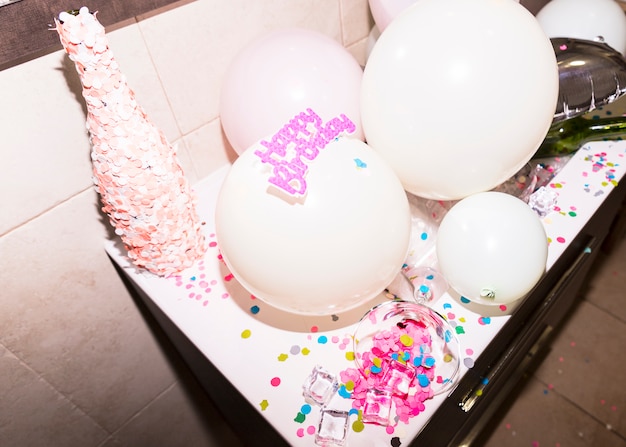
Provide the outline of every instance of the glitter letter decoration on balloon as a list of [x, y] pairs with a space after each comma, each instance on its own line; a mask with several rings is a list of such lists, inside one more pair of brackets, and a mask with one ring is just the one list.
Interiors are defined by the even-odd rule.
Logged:
[[128, 256], [136, 265], [159, 275], [175, 274], [190, 266], [205, 253], [206, 245], [197, 213], [195, 201], [173, 148], [162, 133], [148, 118], [137, 102], [109, 47], [103, 26], [84, 6], [76, 14], [63, 12], [55, 22], [62, 45], [75, 65], [81, 81], [88, 112], [87, 123], [91, 141], [94, 182], [101, 197], [104, 211], [128, 250]]
[[353, 133], [356, 129], [355, 124], [343, 114], [330, 120], [324, 124], [319, 116], [310, 108], [294, 117], [273, 136], [270, 141], [263, 140], [259, 142], [267, 151], [255, 150], [255, 155], [259, 156], [264, 163], [270, 163], [273, 167], [272, 176], [267, 180], [272, 184], [280, 188], [289, 194], [295, 196], [304, 196], [307, 188], [305, 177], [308, 169], [308, 163], [313, 161], [329, 142], [335, 139], [343, 132]]

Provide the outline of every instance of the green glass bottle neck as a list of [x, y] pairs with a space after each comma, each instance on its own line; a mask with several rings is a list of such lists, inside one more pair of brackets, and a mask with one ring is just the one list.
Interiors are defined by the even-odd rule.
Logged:
[[537, 158], [550, 157], [569, 154], [575, 152], [586, 143], [593, 141], [612, 140], [618, 140], [626, 137], [626, 116], [590, 119], [579, 116], [552, 125], [548, 132], [546, 137], [533, 158]]

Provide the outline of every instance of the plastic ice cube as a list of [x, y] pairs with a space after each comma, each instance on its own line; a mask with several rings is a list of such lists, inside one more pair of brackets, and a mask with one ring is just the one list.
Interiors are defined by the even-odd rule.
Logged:
[[306, 400], [319, 405], [324, 406], [338, 389], [338, 383], [337, 379], [334, 375], [318, 365], [319, 366], [315, 366], [303, 385], [303, 395]]

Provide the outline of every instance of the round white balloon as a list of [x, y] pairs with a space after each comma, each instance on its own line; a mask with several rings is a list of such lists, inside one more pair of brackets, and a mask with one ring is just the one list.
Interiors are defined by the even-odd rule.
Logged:
[[513, 302], [528, 293], [541, 277], [545, 270], [548, 250], [547, 237], [541, 221], [525, 202], [513, 196], [498, 192], [484, 192], [467, 197], [455, 204], [442, 220], [437, 237], [436, 247], [439, 269], [452, 288], [461, 295], [473, 301], [490, 304], [499, 304]]
[[590, 40], [602, 40], [622, 54], [626, 54], [626, 16], [620, 5], [615, 0], [552, 0], [543, 7], [537, 14], [537, 20], [549, 37], [566, 37]]
[[276, 130], [296, 113], [308, 107], [315, 109], [326, 120], [343, 112], [355, 123], [356, 131], [353, 136], [364, 140], [360, 119], [360, 85], [362, 78], [362, 67], [345, 47], [332, 38], [317, 31], [296, 28], [275, 30], [260, 37], [241, 50], [232, 61], [223, 79], [220, 91], [219, 114], [224, 133], [235, 151], [239, 154], [262, 138]]
[[545, 137], [555, 112], [559, 83], [556, 57], [550, 41], [530, 12], [514, 1], [490, 0], [420, 0], [397, 17], [379, 37], [367, 61], [362, 82], [361, 115], [366, 141], [386, 159], [399, 176], [406, 190], [416, 195], [431, 199], [453, 200], [491, 189], [516, 173], [533, 155]]
[[352, 308], [381, 293], [400, 271], [408, 249], [411, 227], [410, 209], [406, 195], [396, 175], [378, 154], [358, 139], [343, 137], [329, 143], [309, 165], [305, 178], [306, 190], [303, 195], [291, 194], [267, 181], [273, 174], [273, 166], [263, 161], [254, 151], [266, 151], [258, 143], [242, 153], [232, 166], [220, 190], [216, 211], [216, 236], [225, 262], [237, 280], [256, 297], [278, 308], [301, 314], [330, 314]]

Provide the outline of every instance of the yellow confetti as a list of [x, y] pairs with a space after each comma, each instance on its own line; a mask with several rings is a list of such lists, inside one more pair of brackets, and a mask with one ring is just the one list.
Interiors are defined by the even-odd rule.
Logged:
[[302, 355], [308, 355], [311, 351], [307, 348], [306, 347], [301, 350]]
[[400, 341], [403, 345], [408, 347], [413, 345], [413, 338], [406, 334], [404, 334], [400, 336]]
[[353, 422], [352, 427], [353, 431], [358, 433], [364, 430], [364, 425], [363, 421], [359, 420], [357, 420]]
[[278, 361], [284, 362], [283, 361], [287, 360], [288, 356], [288, 355], [283, 353], [278, 356]]
[[249, 329], [245, 329], [247, 330], [242, 331], [241, 336], [242, 338], [246, 339], [250, 337], [251, 335], [251, 331]]
[[354, 361], [355, 360], [355, 356], [354, 352], [350, 351], [347, 351], [345, 355], [346, 359], [350, 361]]
[[265, 411], [269, 405], [268, 401], [264, 399], [264, 400], [260, 402], [260, 406], [262, 411]]

